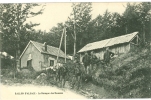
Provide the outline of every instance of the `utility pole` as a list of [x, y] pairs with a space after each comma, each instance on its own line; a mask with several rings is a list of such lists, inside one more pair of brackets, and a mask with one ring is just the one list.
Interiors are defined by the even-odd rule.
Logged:
[[66, 26], [64, 29], [64, 43], [65, 55], [65, 64], [66, 62]]
[[60, 50], [63, 38], [64, 30], [64, 28], [62, 34], [59, 47], [58, 51], [56, 65], [58, 62], [58, 61]]

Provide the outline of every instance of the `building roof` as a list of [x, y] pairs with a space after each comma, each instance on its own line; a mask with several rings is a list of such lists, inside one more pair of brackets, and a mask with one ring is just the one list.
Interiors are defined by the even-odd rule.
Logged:
[[[30, 39], [30, 41], [23, 52], [20, 57], [21, 58], [24, 53], [31, 42], [36, 48], [37, 48], [40, 53], [51, 54], [49, 55], [57, 56], [58, 54], [58, 52], [59, 48], [47, 45], [47, 50], [46, 52], [43, 48], [43, 44], [38, 42], [32, 41]], [[59, 56], [60, 57], [65, 58], [65, 53], [61, 50], [60, 49]]]
[[133, 39], [138, 33], [139, 32], [135, 32], [128, 34], [116, 37], [108, 39], [106, 39], [104, 40], [91, 43], [90, 43], [86, 45], [80, 50], [79, 49], [78, 53], [92, 50], [99, 49], [106, 47], [107, 47], [119, 44], [126, 43], [130, 42], [132, 39], [133, 41]]

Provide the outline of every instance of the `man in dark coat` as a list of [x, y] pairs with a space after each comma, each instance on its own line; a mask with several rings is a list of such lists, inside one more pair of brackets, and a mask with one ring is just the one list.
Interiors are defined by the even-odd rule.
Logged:
[[73, 72], [72, 81], [72, 87], [70, 88], [74, 88], [75, 84], [76, 85], [78, 90], [79, 88], [81, 83], [81, 79], [82, 71], [81, 73], [80, 63], [77, 61], [74, 62], [74, 67], [72, 71], [73, 71], [72, 74]]
[[106, 66], [110, 65], [110, 61], [111, 57], [115, 56], [114, 55], [114, 53], [110, 51], [109, 52], [109, 47], [107, 47], [105, 52], [104, 55], [104, 61], [106, 65]]
[[88, 67], [90, 64], [90, 57], [86, 51], [85, 54], [82, 60], [83, 63], [85, 68], [86, 73], [88, 73]]
[[90, 62], [92, 71], [94, 68], [92, 67], [96, 66], [97, 58], [93, 51], [92, 50], [90, 57]]
[[63, 63], [63, 67], [62, 65], [58, 70], [58, 76], [59, 80], [61, 83], [61, 87], [64, 87], [65, 85], [65, 81], [66, 83], [68, 73], [68, 69], [65, 63]]

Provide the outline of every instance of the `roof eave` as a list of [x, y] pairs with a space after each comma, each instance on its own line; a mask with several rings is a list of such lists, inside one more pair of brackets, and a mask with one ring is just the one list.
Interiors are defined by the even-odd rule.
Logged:
[[[103, 47], [101, 48], [93, 49], [84, 51], [80, 51], [77, 53], [81, 53], [93, 50], [102, 49], [107, 47]], [[108, 46], [109, 47], [122, 44], [131, 43], [129, 42], [131, 41], [127, 42], [116, 44]]]
[[138, 35], [138, 31], [135, 36], [128, 42], [130, 42]]
[[[41, 52], [41, 54], [46, 54], [54, 56], [58, 56], [56, 55], [50, 54], [51, 53]], [[59, 56], [60, 57], [65, 59], [65, 57], [63, 57]], [[71, 59], [67, 57], [66, 57], [67, 59]]]
[[19, 59], [21, 59], [21, 58], [27, 49], [30, 43], [32, 43], [40, 53], [41, 53], [41, 52], [31, 40], [29, 42], [20, 56]]
[[19, 59], [21, 59], [21, 58], [25, 52], [31, 42], [30, 40], [29, 42], [20, 56]]
[[36, 48], [39, 52], [43, 52], [42, 51], [38, 49], [38, 47], [34, 44], [35, 43], [30, 40], [31, 42]]

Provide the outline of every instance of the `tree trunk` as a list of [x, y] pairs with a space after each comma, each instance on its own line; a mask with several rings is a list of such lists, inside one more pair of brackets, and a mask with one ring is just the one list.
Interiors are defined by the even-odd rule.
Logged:
[[76, 52], [76, 31], [75, 22], [74, 25], [74, 48], [73, 59], [74, 59]]
[[17, 51], [16, 55], [17, 53], [16, 58], [17, 60], [16, 65], [17, 63], [16, 67], [17, 65], [17, 71], [20, 67], [20, 58], [19, 60], [20, 52], [20, 46], [18, 41], [17, 46]]
[[19, 71], [20, 67], [20, 58], [19, 60], [20, 52], [20, 42], [19, 44], [20, 40], [20, 29], [21, 31], [20, 26], [21, 26], [20, 23], [20, 8], [21, 10], [20, 5], [17, 5], [17, 21], [18, 22], [17, 25], [18, 23], [17, 28], [18, 33], [17, 31], [18, 37], [17, 41], [18, 39], [17, 44], [16, 57], [16, 65], [15, 69], [16, 67], [14, 74], [15, 74], [14, 77], [15, 78], [16, 73]]
[[20, 48], [19, 42], [18, 40], [17, 44], [16, 57], [16, 63], [14, 67], [14, 80], [16, 77], [16, 73], [19, 71], [20, 67], [20, 59], [19, 58], [20, 54], [20, 50], [19, 46]]
[[[2, 38], [1, 37], [2, 37], [1, 33], [2, 34], [0, 30], [0, 51], [1, 52], [2, 52]], [[0, 52], [0, 67], [1, 69], [1, 53]]]
[[144, 45], [146, 41], [145, 34], [145, 26], [143, 22], [143, 43]]
[[127, 33], [128, 28], [127, 30], [127, 25], [126, 26], [125, 28], [126, 32], [127, 35], [128, 31]]
[[64, 35], [64, 43], [65, 55], [65, 64], [66, 62], [66, 28], [65, 26]]

